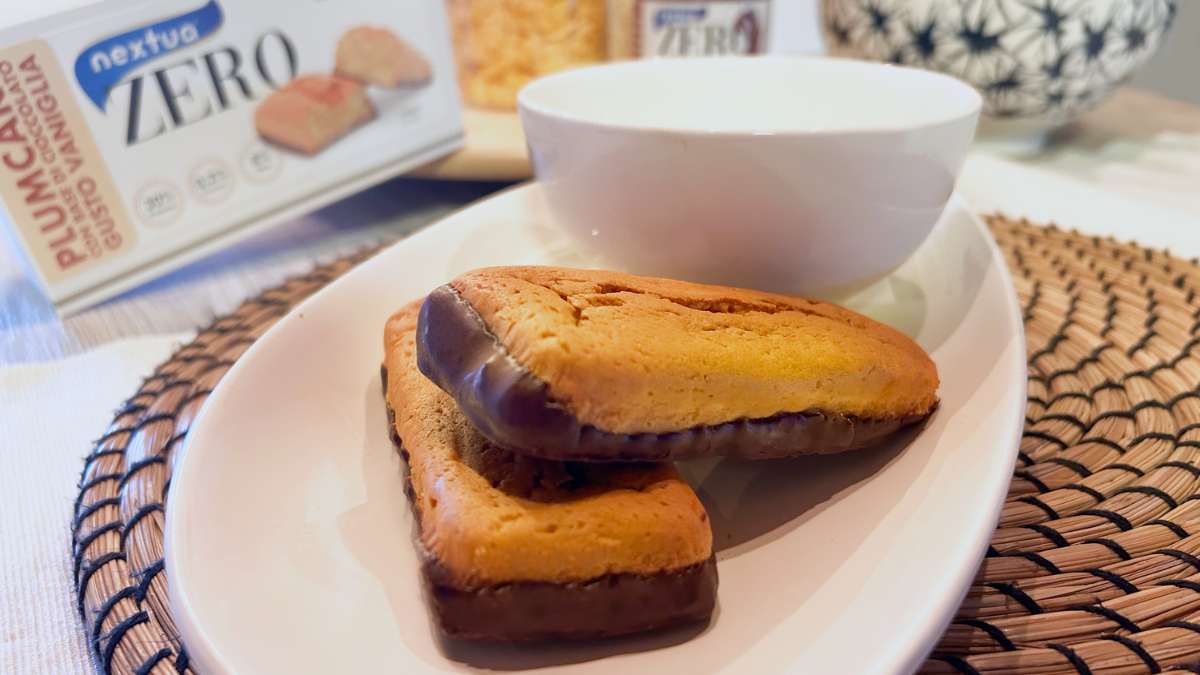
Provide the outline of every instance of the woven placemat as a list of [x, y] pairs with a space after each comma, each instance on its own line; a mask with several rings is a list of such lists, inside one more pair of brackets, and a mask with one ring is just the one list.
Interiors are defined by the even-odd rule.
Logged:
[[[931, 673], [1200, 673], [1200, 634], [1200, 359], [1191, 355], [1200, 340], [1200, 265], [1165, 253], [994, 216], [988, 221], [1011, 266], [1024, 309], [1029, 365], [1029, 404], [1017, 469], [992, 544], [960, 611], [923, 669]], [[232, 314], [214, 321], [154, 372], [120, 410], [85, 462], [75, 509], [73, 551], [79, 610], [100, 670], [116, 674], [192, 672], [169, 611], [163, 567], [163, 509], [176, 450], [208, 393], [245, 349], [294, 305], [371, 254], [366, 252], [318, 268], [248, 301]]]

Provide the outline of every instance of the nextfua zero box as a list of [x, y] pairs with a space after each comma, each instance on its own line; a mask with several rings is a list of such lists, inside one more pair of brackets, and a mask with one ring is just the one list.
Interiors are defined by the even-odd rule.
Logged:
[[317, 2], [198, 0], [114, 0], [0, 32], [0, 195], [11, 226], [54, 305], [68, 312], [110, 296], [268, 226], [460, 148], [463, 132], [447, 22], [442, 0]]

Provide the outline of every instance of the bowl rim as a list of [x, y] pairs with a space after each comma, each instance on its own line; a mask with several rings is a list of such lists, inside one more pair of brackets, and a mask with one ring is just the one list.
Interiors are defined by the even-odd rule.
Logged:
[[[983, 108], [983, 98], [976, 88], [963, 80], [941, 72], [901, 65], [859, 59], [816, 55], [760, 55], [762, 56], [673, 57], [609, 62], [568, 69], [537, 78], [521, 88], [517, 94], [518, 110], [524, 124], [527, 113], [591, 128], [628, 133], [643, 133], [730, 138], [777, 137], [833, 137], [838, 136], [906, 133], [950, 125], [978, 118]], [[602, 121], [536, 100], [540, 90], [571, 80], [593, 76], [596, 72], [615, 69], [638, 70], [667, 67], [682, 68], [699, 68], [713, 62], [750, 64], [755, 62], [815, 64], [862, 71], [880, 71], [903, 72], [904, 76], [927, 80], [955, 90], [966, 98], [965, 107], [955, 106], [951, 112], [917, 122], [875, 124], [841, 128], [779, 129], [748, 127], [741, 129], [717, 128], [710, 129], [678, 127], [667, 124]]]

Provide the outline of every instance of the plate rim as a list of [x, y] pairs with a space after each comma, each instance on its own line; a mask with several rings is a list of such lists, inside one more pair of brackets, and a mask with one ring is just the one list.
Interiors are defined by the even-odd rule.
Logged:
[[1010, 448], [1005, 480], [992, 487], [997, 491], [991, 498], [991, 514], [987, 521], [993, 525], [977, 531], [973, 545], [976, 551], [972, 564], [958, 569], [955, 584], [960, 591], [943, 597], [938, 613], [942, 615], [940, 619], [928, 623], [920, 641], [927, 646], [921, 649], [910, 649], [910, 655], [904, 662], [904, 672], [915, 672], [933, 651], [938, 639], [950, 624], [970, 589], [970, 585], [991, 544], [991, 538], [1001, 515], [1016, 464], [1024, 432], [1028, 390], [1028, 365], [1023, 314], [1012, 273], [997, 242], [983, 219], [970, 206], [969, 200], [956, 188], [946, 208], [953, 204], [961, 208], [985, 241], [993, 267], [998, 272], [1008, 316], [1016, 321], [1015, 348], [1011, 357], [1017, 365], [1019, 392], [1009, 413], [1016, 421], [1008, 444]]

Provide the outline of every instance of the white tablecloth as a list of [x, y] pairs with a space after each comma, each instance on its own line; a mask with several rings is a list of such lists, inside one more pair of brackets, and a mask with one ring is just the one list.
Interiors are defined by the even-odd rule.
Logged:
[[40, 673], [63, 674], [90, 672], [89, 655], [72, 591], [71, 542], [69, 523], [76, 485], [89, 444], [106, 427], [117, 404], [134, 392], [145, 372], [168, 357], [173, 347], [187, 337], [187, 332], [119, 340], [83, 354], [42, 363], [18, 365], [0, 369], [0, 425], [5, 442], [0, 457], [0, 488], [5, 496], [5, 507], [0, 510], [1, 549], [4, 563], [0, 566], [0, 674]]

